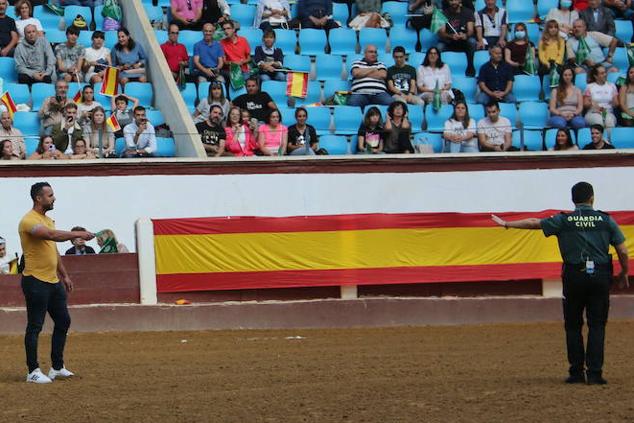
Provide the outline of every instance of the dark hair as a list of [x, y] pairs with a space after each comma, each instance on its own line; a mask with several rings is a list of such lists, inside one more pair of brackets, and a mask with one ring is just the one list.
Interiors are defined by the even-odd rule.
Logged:
[[269, 29], [265, 31], [264, 32], [262, 38], [263, 39], [270, 36], [276, 39], [276, 35], [274, 31], [270, 29]]
[[296, 107], [294, 115], [296, 119], [298, 114], [301, 111], [305, 112], [308, 117], [308, 113], [306, 108], [302, 107]]
[[252, 76], [248, 78], [245, 81], [245, 85], [246, 87], [246, 82], [251, 81], [255, 82], [257, 86], [259, 86], [259, 82], [257, 77]]
[[105, 39], [105, 33], [102, 31], [97, 30], [95, 31], [94, 31], [91, 37], [92, 41], [93, 40], [97, 38]]
[[85, 85], [82, 89], [81, 93], [82, 92], [81, 96], [82, 102], [84, 99], [84, 95], [86, 90], [88, 89], [92, 89], [94, 95], [94, 87], [91, 85]]
[[401, 53], [406, 54], [406, 51], [404, 47], [399, 45], [399, 46], [394, 47], [392, 54], [397, 53]]
[[53, 139], [51, 135], [44, 135], [40, 137], [36, 150], [36, 152], [40, 154], [44, 154], [45, 152], [43, 145], [44, 140], [50, 137], [53, 142]]
[[634, 83], [634, 81], [631, 81], [629, 77], [629, 74], [630, 70], [634, 69], [634, 66], [629, 66], [626, 73], [624, 85], [626, 86], [631, 84]]
[[591, 67], [590, 71], [588, 73], [588, 83], [591, 83], [596, 82], [596, 77], [600, 68], [606, 68], [601, 64], [595, 64], [595, 65]]
[[126, 104], [127, 105], [129, 101], [127, 97], [123, 95], [119, 95], [115, 97], [115, 103], [119, 101], [124, 101]]
[[591, 184], [587, 182], [578, 182], [573, 186], [571, 190], [572, 198], [573, 203], [577, 204], [589, 202], [591, 198], [594, 194], [593, 188]]
[[67, 28], [65, 32], [67, 36], [69, 34], [78, 35], [80, 34], [80, 30], [76, 27], [71, 25], [71, 26]]
[[[128, 42], [128, 46], [127, 46], [129, 50], [133, 50], [134, 49], [136, 44], [130, 35], [128, 29], [124, 27], [120, 27], [117, 31], [118, 35], [121, 31], [122, 32], [127, 36], [129, 37]], [[123, 49], [123, 45], [122, 47], [119, 42], [117, 42], [114, 47], [117, 51], [121, 51]]]
[[85, 231], [87, 230], [83, 227], [79, 226], [75, 226], [71, 228], [71, 231]]
[[363, 121], [363, 126], [367, 128], [368, 127], [370, 126], [370, 117], [374, 115], [378, 115], [379, 117], [379, 122], [377, 126], [381, 126], [381, 113], [378, 107], [374, 106], [373, 106], [369, 108], [365, 114]]
[[282, 121], [282, 116], [280, 111], [278, 110], [280, 109], [273, 109], [267, 114], [266, 121], [267, 124], [270, 124], [272, 115], [276, 112], [278, 113], [279, 117], [280, 125]]
[[444, 65], [442, 61], [441, 52], [436, 47], [432, 47], [430, 48], [429, 48], [425, 56], [423, 61], [422, 66], [426, 67], [429, 66], [429, 57], [428, 59], [429, 53], [433, 50], [437, 52], [438, 58], [436, 65], [439, 69], [443, 67], [443, 65]]
[[5, 139], [0, 141], [0, 153], [1, 155], [3, 151], [6, 143], [7, 143], [11, 144], [11, 140], [7, 139]]
[[227, 20], [222, 23], [221, 28], [225, 29], [224, 28], [224, 25], [230, 25], [231, 27], [231, 28], [235, 29], [235, 25], [233, 21], [231, 20]]
[[393, 118], [393, 113], [396, 108], [396, 107], [400, 106], [404, 109], [404, 114], [408, 114], [408, 108], [406, 103], [396, 100], [398, 101], [394, 101], [388, 106], [387, 113], [390, 117], [391, 118]]
[[525, 23], [521, 22], [517, 22], [514, 27], [514, 31], [517, 31], [518, 29], [518, 27], [523, 27], [525, 31], [527, 31], [527, 27]]
[[[566, 143], [564, 147], [567, 148], [571, 147], [574, 145], [570, 132], [568, 128], [561, 128], [557, 130], [556, 137], [556, 139], [560, 132], [563, 132], [566, 136]], [[563, 148], [559, 144], [555, 138], [555, 143], [554, 150], [560, 150]]]
[[466, 112], [465, 117], [463, 122], [462, 122], [464, 129], [467, 129], [469, 125], [470, 121], [471, 118], [470, 118], [468, 106], [466, 102], [464, 101], [457, 101], [454, 105], [454, 109], [451, 118], [452, 119], [457, 121], [458, 120], [456, 114], [456, 107], [459, 105], [464, 105], [466, 109]]
[[72, 146], [73, 154], [78, 142], [83, 142], [86, 149], [88, 149], [88, 145], [89, 145], [85, 138], [79, 138], [73, 141]]
[[75, 109], [76, 110], [78, 109], [77, 104], [73, 102], [68, 102], [64, 107], [64, 111], [71, 109]]
[[486, 104], [485, 108], [487, 109], [490, 107], [494, 107], [498, 110], [500, 110], [499, 103], [499, 102], [495, 100], [491, 100]]
[[136, 106], [133, 110], [133, 113], [136, 113], [138, 111], [146, 111], [145, 107], [140, 105]]
[[575, 81], [576, 75], [574, 68], [570, 66], [566, 66], [561, 70], [559, 83], [556, 89], [556, 93], [557, 105], [561, 105], [564, 101], [566, 96], [566, 90], [568, 87], [564, 84], [566, 84], [564, 80], [563, 75], [566, 70], [570, 70], [573, 76], [570, 85], [573, 86], [575, 85]]
[[213, 104], [215, 105], [211, 105], [210, 109], [210, 113], [213, 109], [220, 109], [221, 114], [224, 114], [224, 111], [222, 107], [217, 104]]
[[207, 101], [209, 105], [213, 101], [212, 94], [212, 90], [216, 87], [220, 87], [221, 91], [221, 101], [222, 101], [226, 100], [224, 94], [222, 83], [221, 83], [217, 81], [212, 81], [209, 86], [208, 90]]
[[[30, 195], [32, 200], [35, 201], [38, 195], [39, 196], [40, 195], [44, 187], [51, 187], [49, 183], [47, 182], [39, 182], [32, 185], [30, 191]], [[42, 137], [41, 140], [44, 138], [46, 137]]]
[[18, 10], [21, 8], [23, 4], [27, 4], [29, 7], [29, 17], [33, 17], [33, 7], [32, 3], [28, 0], [20, 0], [16, 1], [14, 6], [15, 8], [15, 16], [19, 16]]
[[604, 127], [600, 124], [594, 124], [590, 126], [590, 130], [594, 130], [593, 129], [597, 130], [603, 134], [604, 132]]

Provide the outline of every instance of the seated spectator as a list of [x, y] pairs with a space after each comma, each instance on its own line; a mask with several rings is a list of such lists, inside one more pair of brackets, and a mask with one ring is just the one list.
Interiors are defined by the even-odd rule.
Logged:
[[28, 157], [28, 160], [54, 160], [65, 159], [68, 157], [56, 148], [53, 139], [50, 135], [45, 135], [41, 137], [37, 147], [35, 151], [32, 155]]
[[189, 57], [185, 45], [178, 42], [179, 30], [179, 26], [173, 23], [169, 25], [168, 34], [168, 39], [165, 43], [161, 44], [161, 49], [166, 59], [169, 68], [175, 80], [177, 80], [181, 69], [189, 67]]
[[64, 108], [67, 104], [72, 102], [72, 99], [68, 98], [68, 83], [64, 80], [57, 80], [55, 84], [55, 95], [46, 98], [43, 102], [38, 113], [41, 121], [40, 132], [43, 134], [51, 134], [53, 126], [62, 122]]
[[575, 130], [585, 127], [585, 121], [582, 115], [584, 103], [582, 94], [580, 89], [574, 85], [575, 74], [571, 67], [565, 67], [561, 74], [558, 87], [551, 90], [549, 105], [550, 117], [547, 126], [555, 128], [565, 128], [569, 127]]
[[399, 101], [395, 101], [388, 107], [384, 131], [385, 129], [384, 145], [383, 152], [390, 154], [414, 153], [414, 149], [410, 141], [411, 132], [412, 132], [411, 124], [407, 116], [408, 110], [406, 103]]
[[208, 119], [195, 125], [201, 137], [201, 141], [208, 157], [218, 157], [231, 154], [226, 154], [226, 132], [221, 121], [223, 121], [222, 108], [217, 105], [211, 105]]
[[243, 123], [240, 108], [234, 106], [229, 109], [225, 133], [226, 136], [225, 151], [237, 157], [248, 156], [253, 156], [254, 152], [257, 148], [257, 143], [251, 123]]
[[571, 151], [578, 150], [578, 146], [573, 142], [572, 137], [568, 128], [561, 128], [557, 130], [555, 139], [555, 143], [554, 147], [549, 149], [553, 151]]
[[288, 134], [288, 128], [281, 123], [282, 119], [279, 110], [276, 109], [270, 112], [265, 124], [260, 126], [258, 130], [258, 150], [261, 155], [268, 156], [283, 156], [287, 150]]
[[546, 21], [554, 20], [558, 23], [561, 37], [566, 40], [573, 35], [573, 25], [576, 20], [579, 19], [579, 12], [573, 8], [573, 0], [559, 0], [558, 7], [550, 10], [546, 17]]
[[616, 31], [613, 16], [610, 10], [601, 5], [601, 0], [588, 0], [588, 8], [579, 13], [579, 18], [583, 20], [586, 24], [587, 31], [592, 32], [599, 32], [614, 37]]
[[0, 57], [13, 57], [15, 48], [19, 41], [19, 37], [14, 19], [6, 14], [8, 6], [8, 0], [0, 0]]
[[455, 104], [453, 113], [450, 119], [445, 122], [443, 135], [444, 141], [444, 151], [450, 153], [474, 153], [478, 152], [478, 142], [476, 124], [475, 120], [470, 117], [467, 104], [463, 101], [459, 101]]
[[478, 83], [479, 91], [476, 96], [476, 102], [482, 104], [488, 104], [492, 101], [514, 103], [516, 100], [512, 92], [514, 77], [513, 70], [510, 65], [502, 60], [502, 49], [498, 46], [494, 46], [489, 49], [490, 61], [482, 65], [478, 77]]
[[387, 91], [386, 83], [387, 73], [387, 68], [383, 63], [377, 60], [377, 47], [369, 43], [365, 48], [364, 57], [352, 63], [351, 72], [352, 77], [351, 94], [348, 100], [347, 104], [353, 106], [358, 106], [362, 108], [369, 104], [377, 104], [388, 105], [393, 101], [392, 97]]
[[[139, 100], [124, 93], [111, 98], [111, 105], [112, 113], [115, 117], [121, 128], [125, 128], [126, 126], [134, 121], [134, 110], [139, 104]], [[119, 138], [123, 137], [123, 129], [115, 132], [115, 137]], [[132, 102], [132, 106], [129, 108], [129, 102]]]
[[87, 143], [87, 147], [99, 158], [112, 158], [116, 157], [115, 148], [115, 137], [111, 127], [107, 124], [105, 111], [100, 105], [92, 111], [91, 119], [83, 128], [84, 139]]
[[225, 36], [220, 42], [225, 57], [222, 73], [226, 81], [230, 81], [229, 70], [232, 63], [240, 66], [245, 80], [250, 76], [250, 72], [249, 63], [251, 62], [250, 47], [246, 38], [237, 35], [234, 22], [230, 20], [223, 22], [222, 26]]
[[10, 263], [16, 259], [18, 255], [7, 254], [6, 243], [4, 238], [0, 237], [0, 274], [10, 274], [11, 270], [11, 266]]
[[[93, 248], [87, 245], [86, 246], [86, 241], [81, 238], [75, 238], [71, 240], [73, 246], [65, 252], [65, 255], [77, 255], [96, 254]], [[71, 231], [86, 231], [86, 229], [80, 226], [76, 226], [71, 229]]]
[[280, 71], [283, 66], [284, 55], [281, 49], [274, 46], [275, 38], [275, 32], [271, 29], [265, 31], [262, 38], [263, 44], [255, 49], [254, 61], [258, 67], [260, 80], [265, 81], [269, 80], [286, 81], [286, 74]]
[[[630, 127], [634, 126], [634, 66], [630, 66], [627, 71], [624, 83], [621, 86], [619, 90], [619, 104], [621, 111], [622, 122], [623, 126]], [[0, 136], [3, 136], [2, 131], [0, 128]]]
[[10, 113], [4, 108], [0, 113], [0, 139], [10, 139], [12, 150], [12, 155], [19, 159], [25, 159], [25, 144], [22, 132], [17, 128], [13, 126], [13, 120]]
[[231, 104], [224, 96], [222, 82], [214, 81], [209, 86], [207, 97], [201, 99], [194, 112], [193, 119], [195, 124], [205, 121], [209, 118], [210, 110], [211, 106], [216, 105], [220, 106], [222, 110], [222, 115], [225, 119], [228, 116]]
[[63, 120], [53, 125], [51, 135], [54, 141], [56, 149], [63, 152], [67, 155], [72, 155], [72, 147], [78, 139], [83, 139], [83, 131], [78, 119], [77, 104], [70, 102], [65, 105], [63, 113]]
[[76, 140], [73, 146], [71, 154], [69, 155], [69, 159], [77, 160], [90, 159], [94, 159], [97, 157], [92, 150], [88, 149], [86, 141], [82, 138]]
[[[634, 8], [634, 3], [630, 0], [603, 0], [603, 5], [612, 13], [615, 18], [620, 19], [624, 19], [630, 17], [632, 13], [630, 9]], [[589, 7], [592, 2], [588, 0]]]
[[332, 0], [298, 0], [297, 7], [297, 16], [301, 24], [301, 28], [311, 28], [328, 30], [339, 27], [332, 17], [333, 11]]
[[13, 152], [13, 150], [12, 143], [10, 139], [2, 139], [4, 140], [0, 140], [0, 160], [20, 160], [20, 157], [16, 156]]
[[83, 81], [83, 75], [80, 73], [83, 66], [83, 59], [85, 48], [77, 42], [80, 31], [72, 25], [66, 29], [67, 42], [58, 44], [55, 48], [57, 75], [58, 79], [63, 79], [69, 82], [79, 82]]
[[249, 127], [252, 131], [257, 142], [258, 136], [259, 121], [255, 118], [252, 118], [249, 111], [245, 109], [240, 109], [241, 117], [242, 122]]
[[607, 73], [604, 66], [600, 65], [595, 65], [589, 73], [588, 84], [584, 93], [584, 105], [587, 110], [585, 117], [587, 125], [599, 124], [606, 128], [611, 128], [616, 126], [616, 118], [614, 112], [614, 107], [617, 107], [619, 103], [619, 97], [617, 87], [611, 82], [607, 81]]
[[15, 3], [15, 15], [17, 18], [15, 21], [16, 27], [18, 34], [20, 40], [24, 38], [24, 30], [27, 25], [32, 24], [36, 27], [39, 36], [44, 36], [44, 32], [43, 28], [39, 19], [33, 17], [33, 6], [29, 0], [17, 0]]
[[486, 106], [486, 112], [487, 116], [479, 121], [477, 125], [477, 130], [480, 152], [512, 151], [516, 149], [512, 145], [512, 126], [510, 121], [505, 117], [500, 116], [500, 111], [499, 104], [495, 101], [491, 101]]
[[170, 7], [171, 23], [177, 24], [179, 28], [185, 30], [200, 30], [203, 10], [203, 0], [170, 0]]
[[106, 229], [99, 232], [96, 237], [97, 243], [101, 249], [98, 254], [113, 253], [129, 253], [128, 248], [124, 244], [119, 242], [116, 237], [112, 230]]
[[[618, 41], [617, 39], [608, 35], [598, 32], [587, 32], [585, 22], [579, 19], [574, 22], [573, 26], [574, 36], [569, 38], [566, 44], [567, 58], [570, 64], [576, 64], [575, 73], [585, 73], [596, 64], [603, 64], [611, 72], [615, 72], [619, 70], [611, 64]], [[581, 39], [583, 39], [589, 50], [588, 54], [581, 57], [577, 57]], [[603, 52], [602, 47], [608, 47], [608, 53], [607, 58]], [[581, 59], [581, 63], [577, 62]]]
[[288, 128], [288, 138], [287, 155], [315, 155], [319, 147], [319, 140], [315, 128], [311, 125], [307, 124], [308, 112], [306, 108], [302, 107], [295, 108], [295, 117], [296, 123], [292, 125]]
[[121, 157], [131, 158], [136, 157], [150, 157], [157, 151], [157, 145], [154, 127], [148, 120], [146, 116], [146, 109], [142, 106], [136, 106], [134, 109], [134, 121], [125, 126], [123, 131], [126, 144], [126, 148]]
[[253, 27], [262, 29], [264, 31], [272, 30], [276, 28], [288, 28], [288, 21], [290, 20], [291, 12], [288, 0], [258, 0], [256, 15]]
[[221, 24], [226, 21], [230, 19], [231, 11], [229, 6], [226, 0], [203, 0], [203, 11], [201, 21], [203, 24], [210, 23], [214, 25]]
[[393, 51], [394, 65], [387, 69], [387, 78], [388, 90], [392, 95], [393, 99], [411, 104], [422, 104], [423, 100], [417, 94], [416, 78], [417, 79], [416, 69], [407, 63], [405, 49], [401, 46], [396, 46]]
[[101, 104], [94, 100], [94, 89], [91, 85], [87, 85], [83, 87], [79, 103], [77, 103], [78, 118], [78, 122], [82, 127], [90, 122], [92, 113], [94, 109], [101, 106]]
[[505, 9], [497, 7], [496, 0], [485, 0], [485, 7], [475, 13], [475, 29], [477, 42], [476, 46], [478, 50], [482, 50], [487, 49], [491, 46], [498, 45], [504, 48], [506, 44], [507, 26], [507, 14]]
[[553, 65], [560, 69], [563, 65], [566, 45], [564, 38], [560, 37], [559, 24], [554, 20], [546, 21], [546, 26], [538, 44], [538, 49], [539, 67], [538, 71], [540, 75], [545, 75], [549, 73]]
[[506, 44], [504, 52], [505, 56], [505, 60], [512, 68], [515, 75], [526, 73], [524, 68], [526, 63], [527, 54], [530, 54], [534, 63], [536, 64], [534, 47], [533, 43], [528, 40], [526, 25], [523, 23], [517, 23], [515, 26], [514, 36], [513, 40]]
[[381, 0], [354, 0], [357, 7], [357, 15], [348, 23], [349, 27], [359, 31], [362, 28], [390, 28], [390, 23], [381, 16]]
[[15, 49], [15, 53], [14, 57], [19, 83], [31, 85], [38, 82], [51, 83], [56, 63], [55, 56], [50, 44], [44, 37], [39, 37], [35, 25], [27, 25], [25, 28], [25, 37], [19, 43]]
[[115, 45], [112, 59], [113, 65], [119, 69], [119, 82], [123, 87], [129, 80], [136, 80], [140, 82], [147, 82], [146, 71], [146, 55], [142, 47], [131, 38], [129, 32], [126, 28], [121, 27], [118, 31], [118, 43]]
[[604, 128], [601, 124], [594, 124], [590, 126], [591, 136], [591, 142], [587, 144], [583, 147], [583, 150], [611, 150], [616, 148], [603, 138]]
[[423, 101], [429, 104], [433, 101], [434, 93], [437, 85], [441, 92], [441, 102], [447, 104], [451, 102], [453, 98], [453, 93], [451, 89], [452, 81], [450, 68], [447, 64], [443, 63], [440, 51], [435, 47], [431, 47], [426, 54], [422, 64], [417, 68], [417, 87]]
[[208, 22], [203, 25], [203, 39], [194, 44], [194, 54], [193, 59], [194, 73], [197, 77], [199, 83], [209, 81], [219, 81], [224, 82], [224, 78], [220, 72], [224, 65], [224, 53], [221, 44], [213, 39], [214, 30], [214, 26]]
[[380, 111], [377, 107], [373, 106], [374, 107], [369, 107], [359, 128], [357, 134], [357, 144], [358, 154], [378, 154], [383, 152], [383, 150], [385, 139], [385, 134]]
[[270, 112], [278, 108], [268, 93], [260, 91], [257, 78], [251, 77], [246, 80], [245, 84], [247, 93], [239, 96], [233, 100], [233, 104], [241, 109], [245, 109], [249, 111], [251, 116], [261, 122], [266, 121]]
[[437, 46], [440, 51], [450, 51], [463, 52], [466, 54], [468, 66], [466, 72], [467, 76], [471, 76], [475, 75], [475, 70], [473, 64], [473, 59], [476, 46], [476, 42], [474, 38], [474, 11], [462, 6], [462, 0], [448, 0], [449, 7], [443, 11], [448, 21], [438, 32], [439, 41]]
[[105, 71], [108, 66], [112, 66], [111, 50], [104, 46], [105, 36], [104, 32], [100, 31], [94, 31], [91, 37], [92, 41], [91, 47], [86, 48], [84, 52], [83, 71], [85, 75], [85, 82], [92, 84], [95, 84], [103, 81]]

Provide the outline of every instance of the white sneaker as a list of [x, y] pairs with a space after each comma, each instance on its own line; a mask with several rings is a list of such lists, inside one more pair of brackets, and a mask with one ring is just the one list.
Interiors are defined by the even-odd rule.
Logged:
[[68, 370], [64, 367], [63, 366], [60, 370], [56, 370], [52, 368], [49, 371], [48, 376], [51, 380], [55, 380], [57, 378], [63, 379], [68, 378], [74, 376], [74, 373]]
[[29, 383], [43, 384], [52, 383], [52, 379], [48, 377], [41, 372], [40, 368], [36, 368], [36, 369], [27, 375], [26, 382]]

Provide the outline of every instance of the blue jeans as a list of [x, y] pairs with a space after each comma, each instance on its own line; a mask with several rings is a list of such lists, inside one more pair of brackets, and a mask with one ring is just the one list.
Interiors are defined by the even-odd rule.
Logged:
[[71, 322], [67, 307], [67, 298], [65, 288], [62, 282], [54, 283], [43, 282], [32, 276], [23, 276], [21, 284], [26, 301], [27, 315], [27, 324], [24, 342], [29, 373], [39, 367], [37, 355], [39, 334], [42, 329], [47, 311], [55, 323], [52, 338], [51, 358], [53, 368], [58, 370], [64, 367], [63, 356], [67, 333]]
[[475, 153], [479, 152], [478, 145], [478, 141], [474, 139], [474, 140], [466, 142], [458, 143], [447, 141], [444, 142], [444, 152], [449, 153]]
[[548, 119], [547, 126], [549, 127], [561, 129], [569, 127], [575, 130], [577, 130], [585, 127], [586, 125], [585, 119], [581, 116], [576, 115], [568, 121], [562, 116], [553, 116]]
[[[475, 99], [477, 103], [485, 105], [489, 103], [491, 101], [491, 97], [490, 97], [485, 93], [481, 91], [476, 94], [476, 95]], [[513, 103], [517, 102], [515, 97], [512, 93], [508, 93], [502, 100], [501, 102], [508, 103]]]
[[394, 100], [390, 94], [384, 91], [376, 94], [357, 94], [355, 93], [351, 94], [347, 101], [347, 105], [353, 106], [357, 106], [363, 108], [368, 105], [387, 105], [391, 104]]
[[272, 80], [281, 81], [286, 81], [286, 75], [282, 72], [276, 72], [270, 73], [264, 72], [259, 74], [260, 80], [261, 82], [266, 81]]

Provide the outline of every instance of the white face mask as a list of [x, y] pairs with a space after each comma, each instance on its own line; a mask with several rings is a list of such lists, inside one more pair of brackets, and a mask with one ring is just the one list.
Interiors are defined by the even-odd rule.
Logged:
[[561, 0], [560, 5], [565, 8], [570, 8], [572, 5], [572, 1], [570, 0]]
[[524, 31], [516, 31], [515, 33], [515, 37], [519, 39], [524, 39], [526, 36], [526, 32]]

